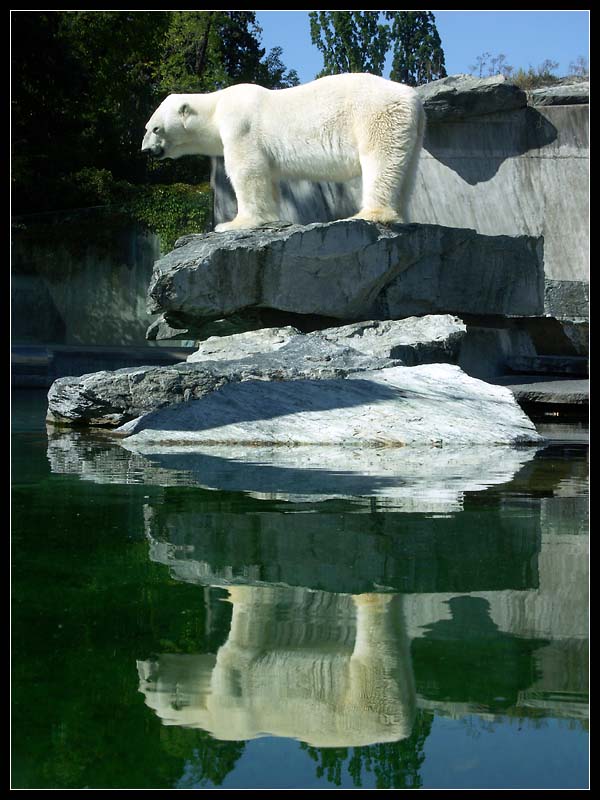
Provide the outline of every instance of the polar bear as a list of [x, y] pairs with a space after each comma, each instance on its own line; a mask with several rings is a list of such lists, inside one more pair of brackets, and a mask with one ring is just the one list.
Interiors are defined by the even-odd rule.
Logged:
[[216, 231], [259, 227], [280, 219], [278, 181], [283, 178], [342, 182], [362, 175], [362, 204], [354, 217], [386, 224], [404, 221], [409, 197], [413, 186], [424, 133], [425, 115], [421, 101], [413, 88], [370, 74], [353, 73], [327, 76], [293, 88], [271, 90], [252, 84], [239, 84], [207, 94], [171, 94], [163, 101], [148, 122], [141, 151], [160, 159], [191, 155], [224, 156], [225, 168], [237, 198], [237, 216], [231, 221], [216, 226]]

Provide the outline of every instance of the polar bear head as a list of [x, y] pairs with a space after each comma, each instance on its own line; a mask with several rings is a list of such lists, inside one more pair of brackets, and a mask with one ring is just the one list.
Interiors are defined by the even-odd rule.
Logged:
[[142, 152], [159, 159], [169, 158], [174, 159], [184, 155], [197, 154], [201, 152], [198, 145], [197, 134], [194, 129], [193, 118], [198, 116], [185, 96], [173, 94], [168, 96], [153, 114], [146, 126], [146, 130], [141, 147]]

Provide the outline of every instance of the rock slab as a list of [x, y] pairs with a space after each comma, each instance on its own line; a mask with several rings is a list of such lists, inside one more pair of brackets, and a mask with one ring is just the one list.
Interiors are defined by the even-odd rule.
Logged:
[[327, 446], [398, 447], [408, 445], [464, 446], [477, 444], [502, 445], [532, 444], [542, 441], [533, 424], [519, 408], [510, 390], [469, 377], [456, 365], [432, 364], [413, 367], [394, 367], [350, 375], [345, 379], [302, 380], [266, 383], [254, 380], [225, 386], [202, 399], [146, 415], [119, 428], [118, 432], [129, 436], [127, 447], [155, 445], [169, 447], [197, 445], [288, 446], [318, 445]]
[[508, 81], [501, 75], [479, 78], [471, 75], [457, 74], [416, 87], [423, 102], [428, 120], [432, 122], [449, 122], [482, 115], [521, 108], [527, 104], [527, 93]]
[[341, 220], [329, 223], [273, 226], [250, 230], [187, 236], [177, 241], [175, 250], [156, 262], [149, 290], [149, 313], [163, 312], [166, 322], [176, 329], [258, 309], [265, 309], [344, 320], [389, 319], [427, 313], [472, 313], [528, 315], [543, 314], [543, 263], [542, 240], [537, 237], [483, 236], [472, 230], [420, 224], [384, 226], [362, 220]]
[[54, 382], [48, 394], [48, 421], [55, 424], [89, 426], [114, 426], [163, 407], [203, 397], [226, 384], [253, 379], [264, 381], [285, 381], [301, 379], [343, 378], [350, 374], [401, 364], [410, 365], [440, 361], [455, 362], [466, 327], [458, 318], [449, 316], [431, 316], [426, 318], [397, 321], [358, 323], [303, 335], [291, 328], [269, 329], [207, 340], [188, 361], [167, 367], [145, 366], [87, 374], [80, 377], [64, 377]]

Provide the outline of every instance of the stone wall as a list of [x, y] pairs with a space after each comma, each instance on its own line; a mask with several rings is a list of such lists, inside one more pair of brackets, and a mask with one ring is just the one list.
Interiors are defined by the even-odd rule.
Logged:
[[37, 219], [18, 220], [13, 230], [11, 291], [12, 303], [12, 344], [110, 345], [144, 345], [146, 330], [152, 319], [146, 309], [146, 294], [154, 262], [160, 255], [158, 237], [130, 223], [108, 226], [105, 215], [75, 213], [44, 218], [44, 225]]

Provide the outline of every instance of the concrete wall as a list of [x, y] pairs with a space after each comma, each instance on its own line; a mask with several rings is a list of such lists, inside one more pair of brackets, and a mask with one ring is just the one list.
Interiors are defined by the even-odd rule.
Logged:
[[[52, 225], [52, 235], [43, 235], [35, 224], [18, 225], [13, 234], [11, 291], [12, 301], [12, 344], [113, 345], [145, 345], [145, 332], [153, 318], [146, 312], [146, 294], [154, 262], [160, 255], [158, 237], [132, 224], [117, 226], [97, 237], [93, 235], [94, 225], [101, 234], [105, 219], [99, 216], [95, 222], [88, 216], [79, 218], [75, 215], [68, 220], [57, 217]], [[73, 235], [81, 225], [81, 236]]]

